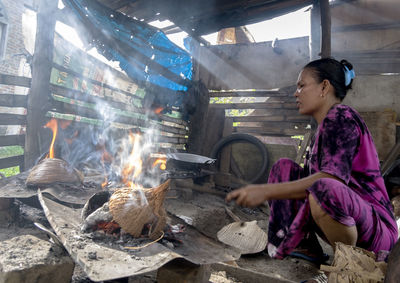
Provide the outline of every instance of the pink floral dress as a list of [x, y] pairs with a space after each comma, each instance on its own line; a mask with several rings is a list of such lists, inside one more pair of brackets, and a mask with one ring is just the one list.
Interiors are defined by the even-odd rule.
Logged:
[[[335, 220], [347, 226], [356, 226], [358, 233], [357, 246], [374, 252], [391, 250], [397, 240], [398, 234], [397, 227], [383, 178], [380, 173], [380, 165], [376, 150], [370, 133], [360, 115], [351, 107], [339, 104], [332, 107], [318, 128], [310, 147], [310, 151], [306, 157], [304, 169], [290, 159], [281, 159], [272, 167], [268, 182], [271, 183], [293, 181], [321, 171], [337, 177], [343, 181], [343, 183], [331, 178], [320, 179], [307, 189], [307, 194], [312, 194], [323, 209]], [[308, 198], [301, 200], [276, 200], [270, 201], [271, 214], [269, 221], [269, 235], [268, 251], [271, 257], [282, 258], [289, 254], [315, 226], [311, 216]]]

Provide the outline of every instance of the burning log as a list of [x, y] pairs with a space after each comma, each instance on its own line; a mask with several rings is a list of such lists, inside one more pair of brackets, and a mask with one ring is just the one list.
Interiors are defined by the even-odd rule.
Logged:
[[169, 187], [169, 179], [166, 182], [155, 188], [147, 189], [132, 188], [128, 187], [117, 189], [112, 195], [109, 201], [109, 208], [114, 220], [120, 225], [123, 230], [135, 237], [140, 237], [145, 226], [150, 224], [149, 234], [149, 238], [154, 239], [158, 238], [161, 234], [166, 224], [166, 214], [164, 206], [164, 201], [167, 190]]
[[65, 161], [61, 159], [55, 158], [46, 158], [41, 161], [31, 169], [30, 173], [27, 178], [26, 183], [27, 187], [38, 186], [44, 186], [55, 183], [72, 184], [82, 184], [84, 178], [82, 174], [76, 169], [71, 166]]

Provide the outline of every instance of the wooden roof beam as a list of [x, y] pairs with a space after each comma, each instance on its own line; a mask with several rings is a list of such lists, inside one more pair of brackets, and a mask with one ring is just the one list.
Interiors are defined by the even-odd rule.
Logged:
[[[242, 26], [255, 23], [273, 18], [296, 10], [312, 4], [313, 0], [290, 0], [282, 2], [276, 3], [262, 7], [252, 8], [242, 11], [238, 10], [227, 13], [221, 14], [215, 17], [204, 18], [199, 21], [195, 21], [182, 23], [177, 19], [171, 19], [180, 26], [197, 26], [197, 29], [193, 32], [197, 35], [201, 35], [206, 34], [220, 30], [224, 28], [231, 27]], [[201, 23], [210, 23], [202, 25]]]
[[[112, 3], [108, 4], [109, 3], [107, 0], [107, 6], [114, 10], [119, 10], [125, 7], [126, 6], [130, 5], [132, 3], [138, 1], [136, 0], [120, 0]], [[104, 0], [103, 2], [105, 2]]]
[[183, 31], [180, 27], [176, 26], [172, 28], [167, 30], [161, 30], [166, 34], [171, 34], [178, 33]]

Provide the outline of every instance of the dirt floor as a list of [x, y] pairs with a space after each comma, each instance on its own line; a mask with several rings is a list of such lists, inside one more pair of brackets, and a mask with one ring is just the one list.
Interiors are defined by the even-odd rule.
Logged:
[[[265, 230], [267, 225], [268, 207], [253, 209], [244, 209], [231, 204], [225, 204], [223, 197], [202, 193], [185, 191], [183, 195], [179, 189], [170, 191], [166, 201], [166, 208], [169, 214], [179, 217], [209, 237], [216, 238], [216, 233], [224, 226], [234, 221], [226, 212], [225, 207], [227, 206], [243, 221], [257, 220], [258, 225]], [[316, 265], [300, 259], [288, 258], [281, 260], [272, 260], [264, 251], [254, 255], [244, 255], [232, 265], [217, 264], [211, 265], [212, 273], [209, 281], [215, 283], [238, 282], [267, 282], [268, 277], [279, 279], [283, 282], [297, 282], [311, 277], [319, 271]], [[0, 228], [0, 242], [19, 235], [29, 234], [48, 241], [48, 235], [32, 224], [36, 221], [49, 228], [51, 228], [42, 210], [34, 200], [24, 200], [28, 205], [16, 199], [20, 212], [20, 217], [16, 222]], [[143, 275], [111, 281], [109, 282], [141, 282], [145, 283], [156, 282], [156, 271]], [[73, 283], [84, 282], [92, 282], [77, 264], [72, 281]], [[332, 251], [325, 244], [324, 250], [332, 255]], [[279, 282], [273, 280], [269, 282]]]
[[[226, 206], [243, 221], [249, 221], [256, 220], [259, 227], [267, 231], [267, 222], [269, 211], [268, 206], [263, 206], [255, 209], [241, 208], [231, 203], [227, 204], [222, 197], [209, 194], [194, 192], [182, 202], [182, 194], [178, 188], [176, 192], [171, 192], [171, 199], [167, 199], [166, 206], [168, 212], [180, 216], [184, 219], [189, 217], [191, 225], [208, 236], [215, 238], [218, 231], [224, 226], [235, 221], [224, 211]], [[271, 259], [265, 251], [252, 255], [244, 255], [236, 262], [240, 269], [235, 272], [231, 270], [219, 270], [222, 266], [213, 265], [213, 272], [209, 282], [221, 283], [224, 282], [255, 282], [253, 281], [246, 281], [246, 270], [264, 275], [271, 276], [285, 280], [296, 282], [304, 280], [313, 276], [318, 273], [318, 266], [305, 260], [289, 257], [282, 260]], [[320, 240], [321, 245], [326, 253], [333, 259], [333, 251], [329, 245]], [[244, 277], [237, 273], [243, 272]]]

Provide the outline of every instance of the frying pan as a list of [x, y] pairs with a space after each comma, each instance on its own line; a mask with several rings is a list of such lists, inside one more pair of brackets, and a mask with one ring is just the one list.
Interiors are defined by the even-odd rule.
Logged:
[[191, 170], [196, 171], [211, 165], [212, 164], [216, 161], [216, 159], [212, 159], [204, 156], [194, 154], [186, 153], [168, 153], [166, 154], [167, 160], [167, 170], [169, 169], [184, 170]]

